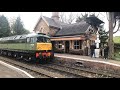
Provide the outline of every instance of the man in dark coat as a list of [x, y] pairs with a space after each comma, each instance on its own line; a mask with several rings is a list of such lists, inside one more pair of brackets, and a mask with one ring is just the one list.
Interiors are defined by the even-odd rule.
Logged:
[[104, 59], [108, 59], [108, 56], [109, 48], [107, 44], [104, 49]]
[[93, 54], [95, 58], [95, 51], [96, 47], [94, 43], [93, 45], [90, 46], [90, 51], [91, 49], [90, 54], [91, 52], [91, 57], [93, 57]]

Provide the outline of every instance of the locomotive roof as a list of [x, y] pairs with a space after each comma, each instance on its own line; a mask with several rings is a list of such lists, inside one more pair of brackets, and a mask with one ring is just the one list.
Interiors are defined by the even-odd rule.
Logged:
[[49, 38], [49, 36], [43, 34], [31, 33], [32, 34], [28, 34], [18, 35], [7, 37], [0, 38], [0, 41], [9, 40], [24, 39], [28, 37], [34, 37], [43, 36]]
[[32, 37], [43, 36], [49, 38], [50, 38], [50, 37], [44, 34], [40, 33], [30, 33], [32, 34], [27, 34], [26, 37]]

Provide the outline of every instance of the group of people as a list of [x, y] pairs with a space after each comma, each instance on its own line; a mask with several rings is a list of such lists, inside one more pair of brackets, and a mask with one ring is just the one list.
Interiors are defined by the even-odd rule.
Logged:
[[[103, 49], [100, 50], [101, 57], [102, 55], [104, 59], [108, 59], [108, 55], [109, 49], [108, 45], [106, 44]], [[95, 52], [96, 46], [97, 45], [93, 44], [91, 45], [90, 46], [90, 54], [91, 58], [94, 57], [96, 58]]]

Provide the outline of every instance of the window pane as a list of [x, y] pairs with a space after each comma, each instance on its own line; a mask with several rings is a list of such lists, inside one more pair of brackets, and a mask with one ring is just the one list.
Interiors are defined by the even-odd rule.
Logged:
[[74, 42], [74, 49], [80, 49], [80, 43], [79, 42], [81, 41], [77, 40], [75, 41]]
[[79, 49], [79, 46], [77, 46], [77, 49]]
[[79, 45], [79, 41], [77, 41], [77, 45]]
[[30, 38], [27, 38], [27, 43], [31, 42], [30, 41]]

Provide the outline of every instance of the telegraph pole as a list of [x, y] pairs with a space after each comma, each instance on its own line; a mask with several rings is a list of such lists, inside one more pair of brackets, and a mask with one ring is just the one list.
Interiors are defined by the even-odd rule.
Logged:
[[109, 12], [109, 38], [108, 42], [109, 50], [109, 57], [111, 60], [114, 56], [114, 48], [113, 35], [113, 27], [114, 17], [114, 13], [113, 12]]

